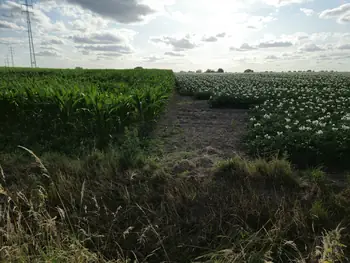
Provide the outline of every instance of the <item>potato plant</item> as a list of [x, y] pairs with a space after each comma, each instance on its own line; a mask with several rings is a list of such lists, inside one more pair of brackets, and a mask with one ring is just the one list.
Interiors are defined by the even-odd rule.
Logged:
[[270, 74], [263, 73], [255, 74], [177, 74], [177, 86], [180, 92], [191, 94], [212, 92], [209, 102], [212, 107], [222, 107], [245, 108], [250, 109], [250, 116], [248, 133], [246, 139], [248, 150], [253, 154], [266, 155], [285, 154], [297, 164], [306, 165], [324, 164], [329, 165], [344, 165], [350, 157], [350, 75], [346, 73], [278, 73]]

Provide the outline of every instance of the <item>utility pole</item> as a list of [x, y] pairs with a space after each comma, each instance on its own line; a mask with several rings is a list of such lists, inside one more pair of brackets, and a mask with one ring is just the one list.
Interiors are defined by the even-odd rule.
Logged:
[[27, 25], [28, 35], [29, 47], [30, 57], [31, 67], [33, 68], [37, 67], [35, 53], [34, 45], [33, 40], [32, 30], [31, 23], [31, 16], [30, 16], [32, 12], [28, 9], [31, 8], [33, 8], [33, 5], [29, 3], [29, 0], [25, 0], [25, 3], [22, 5], [25, 7], [25, 11], [22, 12], [26, 13]]
[[14, 53], [14, 50], [12, 46], [10, 46], [9, 49], [10, 55], [11, 57], [12, 67], [15, 67], [14, 62], [14, 55], [13, 57]]
[[5, 68], [9, 67], [9, 59], [8, 55], [6, 56], [5, 57], [5, 61], [4, 59], [5, 64]]

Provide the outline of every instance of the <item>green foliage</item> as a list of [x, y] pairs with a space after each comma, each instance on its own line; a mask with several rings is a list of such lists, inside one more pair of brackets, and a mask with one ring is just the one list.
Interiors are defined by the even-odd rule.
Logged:
[[326, 179], [326, 173], [320, 169], [314, 169], [310, 171], [310, 178], [313, 182], [318, 183], [324, 183]]
[[208, 91], [204, 91], [202, 92], [196, 92], [194, 95], [194, 97], [198, 100], [207, 100], [212, 96], [212, 92]]
[[144, 160], [144, 158], [141, 144], [137, 129], [129, 130], [127, 127], [125, 130], [123, 142], [119, 148], [118, 153], [118, 164], [120, 169], [126, 169], [132, 167], [139, 167], [143, 164]]
[[311, 216], [312, 216], [317, 220], [323, 220], [328, 218], [328, 212], [321, 201], [318, 200], [313, 203], [311, 208], [310, 211]]
[[277, 154], [281, 156], [286, 153], [292, 162], [300, 166], [306, 167], [323, 165], [329, 167], [349, 166], [350, 150], [350, 93], [349, 89], [350, 81], [348, 73], [258, 73], [256, 74], [177, 74], [177, 87], [180, 93], [198, 96], [197, 94], [210, 94], [209, 103], [211, 107], [222, 108], [236, 108], [249, 109], [249, 116], [248, 132], [245, 138], [248, 152], [252, 155], [271, 157]]
[[236, 123], [233, 119], [231, 122], [231, 126], [234, 130], [236, 127]]
[[345, 256], [344, 249], [347, 247], [341, 241], [342, 236], [342, 232], [345, 230], [339, 226], [338, 226], [333, 230], [329, 231], [325, 231], [322, 236], [322, 244], [316, 248], [316, 257], [319, 258], [319, 262], [324, 263], [329, 263], [346, 262], [346, 258]]
[[218, 162], [215, 172], [216, 176], [230, 180], [234, 181], [242, 179], [248, 179], [252, 181], [259, 182], [266, 182], [273, 185], [274, 184], [287, 185], [292, 188], [298, 186], [298, 182], [294, 174], [291, 166], [289, 162], [283, 159], [273, 159], [269, 161], [263, 159], [259, 159], [248, 161], [238, 156], [236, 156], [228, 160]]
[[1, 113], [0, 120], [0, 138], [1, 146], [0, 151], [14, 147], [19, 144], [38, 150], [45, 149], [71, 153], [82, 147], [104, 149], [111, 143], [117, 142], [125, 127], [138, 126], [144, 134], [156, 120], [163, 109], [174, 86], [175, 80], [172, 72], [163, 70], [71, 70], [19, 69], [8, 72], [0, 69], [0, 109]]
[[234, 156], [233, 158], [223, 161], [218, 162], [216, 166], [217, 170], [217, 174], [220, 175], [237, 177], [246, 176], [253, 176], [255, 173], [255, 166], [251, 164], [253, 163], [247, 162], [245, 160], [238, 156]]

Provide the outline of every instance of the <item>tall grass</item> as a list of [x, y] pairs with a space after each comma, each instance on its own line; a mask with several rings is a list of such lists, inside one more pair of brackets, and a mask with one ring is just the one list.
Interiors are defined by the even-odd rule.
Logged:
[[[291, 179], [299, 174], [284, 161], [265, 162], [261, 160], [250, 162], [239, 158], [218, 163], [212, 174], [205, 178], [188, 178], [165, 174], [161, 164], [151, 172], [146, 169], [148, 159], [144, 158], [145, 168], [141, 166], [119, 169], [120, 153], [112, 151], [107, 153], [97, 152], [79, 160], [59, 155], [48, 154], [38, 157], [26, 151], [21, 156], [2, 155], [0, 159], [5, 180], [1, 181], [0, 258], [5, 262], [129, 262], [188, 262], [348, 262], [350, 253], [347, 245], [350, 239], [348, 230], [338, 226], [348, 227], [349, 221], [347, 189], [335, 191], [330, 185], [325, 189], [306, 174], [299, 183], [291, 183]], [[327, 209], [327, 218], [316, 218], [310, 209], [320, 200]]]

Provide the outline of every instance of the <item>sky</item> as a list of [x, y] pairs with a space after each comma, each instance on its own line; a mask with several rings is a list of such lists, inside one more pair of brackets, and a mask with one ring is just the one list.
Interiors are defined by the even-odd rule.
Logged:
[[[132, 68], [136, 67], [172, 69], [176, 71], [202, 70], [223, 68], [227, 72], [241, 72], [248, 68], [258, 71], [325, 70], [350, 71], [350, 1], [340, 0], [152, 0], [32, 0], [31, 16], [33, 36], [38, 67], [61, 68]], [[11, 59], [9, 50], [12, 46], [15, 66], [30, 67], [30, 61], [26, 18], [21, 0], [0, 0], [0, 64], [4, 65], [7, 56]]]

